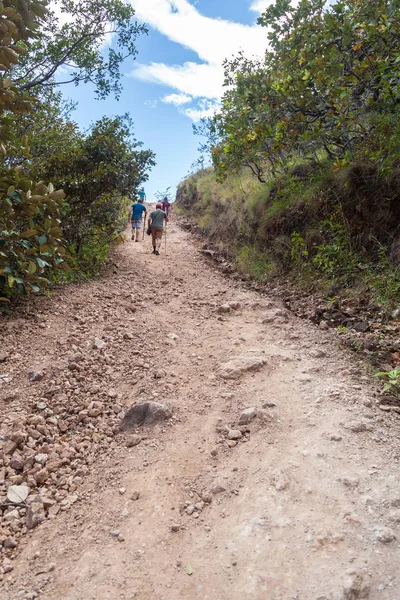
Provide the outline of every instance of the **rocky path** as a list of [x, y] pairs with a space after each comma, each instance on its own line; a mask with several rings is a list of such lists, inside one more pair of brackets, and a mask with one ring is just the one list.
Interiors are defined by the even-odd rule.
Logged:
[[[380, 412], [377, 395], [364, 371], [337, 348], [332, 335], [297, 319], [280, 306], [225, 279], [204, 262], [187, 235], [172, 222], [169, 232], [169, 256], [152, 257], [148, 240], [139, 244], [131, 242], [120, 248], [115, 267], [100, 280], [68, 288], [5, 319], [0, 332], [0, 411], [1, 599], [84, 600], [128, 599], [153, 600], [313, 600], [400, 599], [400, 555], [399, 416]], [[129, 405], [149, 402], [164, 405], [166, 421], [121, 433], [118, 428]], [[10, 485], [28, 489], [29, 497], [17, 506], [6, 496]]]

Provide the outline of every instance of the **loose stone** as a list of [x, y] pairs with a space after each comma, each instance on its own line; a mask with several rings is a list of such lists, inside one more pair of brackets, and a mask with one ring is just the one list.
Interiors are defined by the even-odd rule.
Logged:
[[241, 431], [239, 430], [230, 430], [228, 433], [228, 439], [231, 440], [240, 440], [243, 436]]

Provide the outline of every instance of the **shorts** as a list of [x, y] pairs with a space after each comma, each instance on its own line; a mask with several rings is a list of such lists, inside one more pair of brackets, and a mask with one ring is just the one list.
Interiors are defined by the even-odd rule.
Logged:
[[152, 233], [152, 238], [153, 246], [154, 246], [157, 239], [161, 239], [162, 237], [163, 232], [163, 228], [159, 227], [152, 227], [151, 231]]
[[132, 229], [140, 229], [142, 225], [142, 219], [132, 219], [131, 224], [132, 222]]

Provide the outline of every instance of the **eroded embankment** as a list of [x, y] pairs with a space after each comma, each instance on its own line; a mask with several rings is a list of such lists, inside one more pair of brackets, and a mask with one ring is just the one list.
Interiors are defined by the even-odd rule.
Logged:
[[[248, 283], [253, 288], [283, 298], [286, 305], [298, 315], [324, 327], [331, 327], [340, 333], [340, 342], [362, 357], [366, 357], [376, 371], [389, 371], [399, 366], [400, 337], [399, 308], [400, 278], [398, 266], [398, 212], [400, 204], [396, 172], [389, 178], [382, 178], [372, 165], [353, 166], [334, 174], [305, 165], [294, 169], [290, 177], [275, 182], [273, 187], [256, 183], [250, 176], [230, 177], [223, 183], [217, 183], [211, 170], [188, 178], [179, 187], [177, 197], [185, 228], [202, 236], [204, 254], [216, 261], [224, 273]], [[382, 202], [377, 202], [377, 196], [383, 198]]]

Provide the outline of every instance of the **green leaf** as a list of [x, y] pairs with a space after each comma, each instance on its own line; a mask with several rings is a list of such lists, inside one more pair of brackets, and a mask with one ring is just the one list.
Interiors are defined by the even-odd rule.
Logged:
[[44, 268], [49, 265], [50, 264], [40, 258], [38, 257], [36, 257], [36, 261], [40, 268]]
[[25, 238], [29, 238], [34, 236], [37, 234], [37, 230], [35, 229], [31, 229], [25, 231], [20, 234], [20, 237]]
[[191, 565], [189, 563], [186, 567], [186, 572], [190, 577], [193, 573], [193, 569]]
[[40, 245], [42, 246], [43, 245], [47, 242], [47, 237], [45, 235], [41, 235], [38, 240]]
[[49, 198], [53, 199], [54, 200], [63, 200], [65, 197], [66, 196], [62, 189], [57, 191], [55, 191], [49, 194]]
[[36, 264], [35, 263], [31, 261], [30, 263], [29, 261], [28, 272], [30, 274], [34, 274], [36, 272], [37, 268]]

